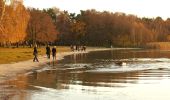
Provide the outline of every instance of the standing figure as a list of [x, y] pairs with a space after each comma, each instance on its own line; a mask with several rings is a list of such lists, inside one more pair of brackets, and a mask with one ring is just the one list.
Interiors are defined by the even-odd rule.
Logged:
[[70, 47], [71, 51], [74, 51], [74, 46], [72, 44]]
[[83, 51], [86, 51], [86, 46], [81, 47], [83, 48]]
[[52, 49], [52, 55], [54, 61], [56, 58], [56, 47], [55, 45]]
[[47, 58], [49, 58], [50, 60], [50, 55], [51, 51], [49, 46], [48, 44], [46, 48], [46, 52]]
[[33, 56], [34, 54], [33, 62], [35, 62], [35, 61], [39, 62], [38, 58], [36, 57], [38, 57], [38, 53], [37, 46], [34, 47]]

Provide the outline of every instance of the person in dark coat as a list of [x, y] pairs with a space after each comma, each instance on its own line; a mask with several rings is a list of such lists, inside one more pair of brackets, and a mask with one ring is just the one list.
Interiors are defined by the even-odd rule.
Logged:
[[33, 56], [34, 54], [33, 62], [35, 62], [35, 61], [39, 62], [38, 58], [36, 57], [38, 57], [38, 53], [37, 46], [34, 47]]
[[49, 46], [48, 44], [46, 48], [46, 52], [47, 58], [49, 58], [50, 60], [50, 55], [51, 51]]
[[55, 45], [52, 49], [52, 55], [54, 61], [56, 58], [56, 47]]

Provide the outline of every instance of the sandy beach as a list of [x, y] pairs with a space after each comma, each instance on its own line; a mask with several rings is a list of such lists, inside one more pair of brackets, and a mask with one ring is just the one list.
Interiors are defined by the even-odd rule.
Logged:
[[[33, 62], [32, 59], [25, 61], [18, 62], [7, 64], [0, 64], [0, 79], [2, 83], [4, 79], [5, 80], [9, 80], [7, 79], [12, 78], [20, 74], [23, 74], [27, 72], [32, 70], [32, 71], [36, 69], [39, 69], [46, 65], [47, 63], [52, 61], [52, 59], [48, 60], [46, 56], [39, 56], [38, 59], [39, 57], [39, 62]], [[80, 52], [71, 52], [73, 51], [67, 52], [57, 53], [56, 58], [57, 56], [56, 60], [60, 60], [64, 58], [64, 56], [71, 55], [77, 53], [87, 53], [93, 51], [98, 51], [109, 50], [114, 49], [112, 48], [95, 48], [91, 47], [89, 48], [84, 52], [78, 51]], [[115, 49], [119, 49], [120, 48], [113, 48]]]

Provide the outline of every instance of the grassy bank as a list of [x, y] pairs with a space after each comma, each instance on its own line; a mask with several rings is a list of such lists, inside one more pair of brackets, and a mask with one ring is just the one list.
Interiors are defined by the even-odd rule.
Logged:
[[[33, 54], [32, 51], [33, 53], [33, 48], [0, 48], [0, 64], [3, 64], [16, 62], [32, 59], [33, 58]], [[59, 46], [57, 48], [57, 52], [61, 52], [70, 51], [69, 47], [65, 47]], [[39, 54], [40, 55], [45, 55], [46, 50], [45, 47], [40, 47], [42, 48], [38, 48]]]

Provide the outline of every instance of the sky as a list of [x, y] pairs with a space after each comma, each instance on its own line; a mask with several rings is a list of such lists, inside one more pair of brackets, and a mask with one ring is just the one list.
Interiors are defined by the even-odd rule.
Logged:
[[163, 19], [170, 18], [170, 0], [24, 0], [24, 5], [27, 7], [32, 7], [41, 9], [46, 8], [56, 7], [60, 9], [61, 10], [66, 10], [71, 13], [78, 13], [81, 11], [79, 10], [95, 9], [98, 11], [109, 11], [114, 13], [115, 12], [122, 12], [127, 14], [131, 14], [135, 15], [139, 17], [143, 17], [154, 18], [158, 16], [162, 17]]

